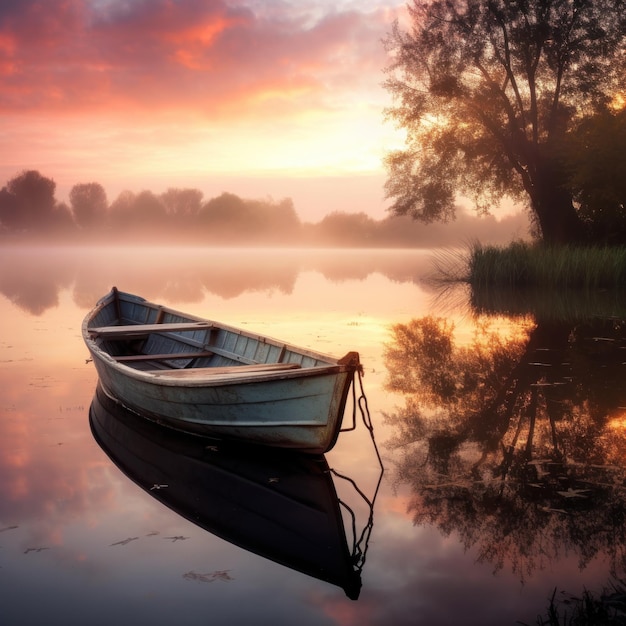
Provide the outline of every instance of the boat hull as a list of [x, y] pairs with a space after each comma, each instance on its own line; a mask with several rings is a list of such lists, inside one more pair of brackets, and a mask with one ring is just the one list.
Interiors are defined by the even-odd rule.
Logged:
[[[119, 344], [94, 335], [93, 329], [105, 318], [109, 328], [117, 328], [116, 324], [129, 323], [128, 315], [115, 317], [110, 311], [123, 309], [124, 298], [129, 298], [135, 310], [139, 303], [148, 310], [158, 307], [132, 295], [113, 292], [98, 303], [83, 324], [83, 336], [92, 356], [101, 385], [106, 394], [137, 413], [173, 428], [218, 439], [235, 439], [268, 446], [296, 449], [317, 454], [326, 452], [334, 445], [340, 430], [347, 397], [358, 363], [358, 355], [339, 361], [317, 353], [288, 346], [289, 363], [296, 369], [261, 369], [281, 366], [272, 360], [245, 367], [223, 365], [237, 361], [225, 361], [225, 350], [209, 346], [209, 332], [215, 333], [215, 322], [207, 322], [213, 330], [198, 330], [164, 333], [172, 344], [178, 343], [178, 352], [188, 354], [192, 346], [208, 354], [211, 349], [219, 350], [219, 354], [195, 359], [200, 366], [146, 371], [130, 366], [117, 359], [133, 357], [112, 354]], [[226, 327], [219, 327], [218, 333], [236, 333], [238, 343], [245, 337], [247, 346], [255, 345], [255, 354], [272, 354], [275, 342]], [[163, 345], [150, 336], [141, 340], [142, 347], [156, 345], [163, 350]], [[197, 322], [196, 318], [173, 312], [177, 321]], [[145, 323], [146, 313], [142, 312], [138, 327]], [[172, 347], [172, 357], [167, 363], [172, 363], [177, 352]], [[220, 345], [232, 339], [227, 336]]]
[[101, 385], [107, 394], [129, 408], [170, 427], [201, 435], [218, 438], [237, 439], [264, 445], [300, 449], [315, 453], [322, 453], [331, 447], [336, 436], [334, 416], [344, 412], [345, 401], [343, 390], [349, 382], [347, 373], [280, 379], [197, 386], [175, 386], [139, 379], [110, 365], [94, 354], [94, 360]]

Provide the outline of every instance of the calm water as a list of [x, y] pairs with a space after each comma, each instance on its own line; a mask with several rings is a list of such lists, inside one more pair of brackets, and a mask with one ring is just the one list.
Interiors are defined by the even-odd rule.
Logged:
[[[475, 316], [463, 291], [443, 298], [422, 279], [430, 272], [430, 253], [415, 251], [240, 252], [161, 249], [57, 250], [27, 248], [0, 251], [0, 624], [170, 624], [367, 625], [534, 624], [557, 588], [557, 599], [601, 589], [624, 576], [626, 423], [623, 325], [613, 311], [595, 311], [570, 302], [524, 317], [534, 304], [485, 299], [473, 303], [484, 312]], [[207, 459], [207, 450], [174, 445], [158, 433], [128, 432], [116, 443], [95, 440], [90, 424], [90, 407], [106, 420], [120, 419], [94, 401], [97, 379], [79, 332], [83, 316], [112, 285], [173, 307], [339, 356], [357, 349], [365, 366], [364, 388], [385, 468], [368, 536], [369, 508], [348, 482], [334, 475], [334, 487], [272, 459]], [[340, 499], [352, 508], [356, 532], [368, 537], [359, 598], [351, 601], [342, 587], [305, 573], [289, 562], [288, 536], [317, 532], [316, 515], [293, 526], [289, 498], [274, 493], [258, 503], [255, 484], [285, 486], [291, 481], [302, 492]], [[325, 461], [338, 473], [351, 478], [368, 498], [373, 497], [381, 472], [366, 428], [344, 433]], [[265, 548], [267, 559], [224, 539], [237, 531], [237, 542], [255, 545], [274, 534], [262, 529], [268, 520], [283, 528], [286, 540]], [[173, 505], [171, 484], [191, 474], [208, 485], [229, 485], [227, 494], [188, 488]], [[352, 536], [351, 516], [342, 508], [349, 544]], [[516, 318], [491, 313], [516, 308]]]

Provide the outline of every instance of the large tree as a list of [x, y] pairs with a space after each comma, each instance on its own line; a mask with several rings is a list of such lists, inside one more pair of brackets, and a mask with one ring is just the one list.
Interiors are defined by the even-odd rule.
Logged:
[[626, 58], [624, 0], [438, 0], [427, 2], [415, 0], [408, 8], [409, 26], [406, 30], [396, 23], [386, 42], [392, 60], [386, 87], [395, 99], [387, 114], [406, 131], [406, 148], [387, 155], [389, 178], [386, 186], [387, 196], [394, 199], [390, 211], [428, 222], [453, 218], [455, 202], [459, 194], [472, 197], [480, 209], [507, 196], [526, 200], [540, 233], [546, 243], [582, 240], [583, 226], [575, 207], [560, 154], [565, 135], [580, 118], [609, 106], [623, 86]]

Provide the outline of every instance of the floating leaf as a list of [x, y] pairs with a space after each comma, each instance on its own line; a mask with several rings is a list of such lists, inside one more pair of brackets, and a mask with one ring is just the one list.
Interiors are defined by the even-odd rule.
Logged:
[[110, 546], [123, 545], [125, 545], [135, 540], [140, 539], [137, 537], [129, 537], [129, 538], [110, 544]]
[[574, 489], [570, 488], [566, 491], [557, 491], [558, 494], [566, 498], [586, 498], [587, 496], [582, 494], [589, 492], [589, 489]]
[[189, 538], [190, 537], [180, 536], [172, 536], [168, 537], [164, 537], [164, 539], [168, 539], [173, 541], [171, 542], [175, 542], [181, 540], [185, 540]]
[[4, 532], [10, 530], [16, 529], [19, 527], [16, 525], [11, 525], [13, 526], [8, 526], [1, 529], [0, 528], [0, 532]]
[[231, 570], [217, 570], [209, 573], [203, 574], [192, 571], [185, 573], [182, 577], [187, 580], [210, 583], [219, 580], [226, 582], [234, 580], [234, 578], [230, 576], [229, 571]]
[[47, 547], [33, 547], [31, 548], [27, 548], [24, 552], [24, 554], [28, 554], [30, 552], [39, 552], [50, 549]]

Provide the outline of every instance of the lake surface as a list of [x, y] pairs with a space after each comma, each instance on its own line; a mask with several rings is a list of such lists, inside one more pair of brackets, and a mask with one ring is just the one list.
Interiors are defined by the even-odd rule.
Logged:
[[[597, 595], [625, 578], [626, 446], [625, 334], [620, 302], [564, 300], [553, 306], [538, 307], [549, 296], [501, 298], [459, 289], [443, 295], [425, 280], [432, 270], [431, 251], [276, 251], [149, 248], [58, 249], [21, 247], [0, 249], [0, 624], [169, 624], [367, 625], [535, 624], [556, 590], [555, 601], [581, 596], [585, 589]], [[92, 423], [97, 413], [107, 424], [126, 419], [96, 399], [97, 376], [79, 332], [83, 316], [112, 286], [179, 309], [338, 356], [356, 349], [364, 366], [363, 384], [377, 444], [386, 469], [382, 478], [374, 446], [364, 425], [343, 434], [324, 460], [336, 473], [312, 479], [306, 468], [286, 466], [274, 458], [238, 457], [229, 452], [184, 444], [139, 426], [115, 444]], [[339, 498], [349, 550], [359, 538], [361, 592], [322, 579], [290, 561], [287, 537], [301, 532], [303, 546], [318, 527], [315, 516], [299, 522], [280, 490], [291, 481], [308, 497]], [[285, 541], [259, 555], [253, 549], [271, 534], [262, 525], [271, 517], [279, 528], [284, 525]], [[191, 488], [196, 478], [208, 485], [228, 485], [227, 494]], [[342, 476], [349, 477], [375, 506], [371, 507]], [[174, 482], [187, 476], [189, 489], [174, 490]], [[271, 495], [254, 503], [258, 485]]]

